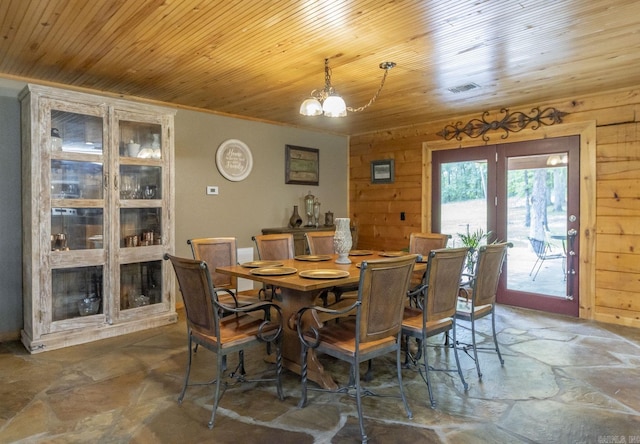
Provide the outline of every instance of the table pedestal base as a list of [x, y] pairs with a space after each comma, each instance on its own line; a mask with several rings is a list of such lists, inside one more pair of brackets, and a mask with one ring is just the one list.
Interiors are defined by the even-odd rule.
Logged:
[[[284, 367], [298, 374], [301, 374], [301, 345], [296, 329], [295, 316], [300, 308], [313, 305], [321, 291], [313, 292], [303, 292], [285, 288], [281, 288], [281, 295], [282, 301], [275, 301], [281, 306], [282, 310], [284, 325], [282, 346], [283, 364]], [[324, 371], [324, 368], [318, 359], [314, 349], [308, 349], [308, 379], [315, 382], [325, 389], [336, 390], [338, 386], [329, 374]]]

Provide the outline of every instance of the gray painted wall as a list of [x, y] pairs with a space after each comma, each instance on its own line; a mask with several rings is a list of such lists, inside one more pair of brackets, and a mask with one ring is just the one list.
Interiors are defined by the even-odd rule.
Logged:
[[[331, 210], [335, 217], [346, 217], [348, 201], [348, 141], [347, 137], [187, 110], [178, 110], [175, 119], [175, 146], [176, 254], [186, 256], [191, 255], [186, 242], [189, 238], [207, 236], [235, 236], [238, 240], [238, 247], [252, 247], [251, 235], [260, 233], [260, 228], [286, 226], [295, 204], [299, 206], [302, 213], [303, 197], [310, 191], [320, 199], [322, 213]], [[17, 95], [26, 83], [0, 79], [0, 208], [0, 340], [17, 339], [22, 325], [21, 193], [20, 152], [20, 109]], [[284, 183], [285, 144], [316, 148], [320, 150], [320, 186], [288, 185]], [[230, 138], [242, 140], [249, 146], [253, 155], [254, 165], [252, 173], [242, 182], [227, 181], [218, 171], [215, 164], [215, 153], [221, 143]], [[219, 186], [219, 196], [206, 195], [206, 185]], [[296, 104], [291, 104], [292, 112], [297, 112]]]
[[0, 83], [0, 341], [6, 336], [10, 339], [16, 336], [22, 326], [22, 263], [21, 244], [22, 228], [21, 205], [21, 165], [20, 142], [20, 107], [17, 98], [17, 93], [23, 86], [17, 82]]

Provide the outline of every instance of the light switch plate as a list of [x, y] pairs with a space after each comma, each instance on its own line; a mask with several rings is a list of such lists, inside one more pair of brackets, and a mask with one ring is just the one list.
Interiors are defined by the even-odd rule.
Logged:
[[207, 194], [210, 195], [217, 195], [219, 194], [219, 190], [217, 186], [207, 186]]

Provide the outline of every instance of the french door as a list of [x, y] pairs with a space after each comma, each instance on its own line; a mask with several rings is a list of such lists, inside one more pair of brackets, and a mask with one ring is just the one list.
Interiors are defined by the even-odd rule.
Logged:
[[462, 246], [466, 241], [481, 238], [482, 242], [507, 241], [512, 243], [502, 274], [498, 292], [498, 302], [578, 317], [579, 303], [578, 280], [579, 222], [579, 136], [557, 138], [433, 152], [433, 190], [432, 227], [434, 231], [452, 235], [451, 246]]

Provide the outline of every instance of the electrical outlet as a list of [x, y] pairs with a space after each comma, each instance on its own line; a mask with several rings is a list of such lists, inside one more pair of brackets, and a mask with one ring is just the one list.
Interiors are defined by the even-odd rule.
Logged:
[[219, 194], [219, 190], [217, 186], [207, 186], [207, 187], [206, 191], [208, 195], [217, 195]]

